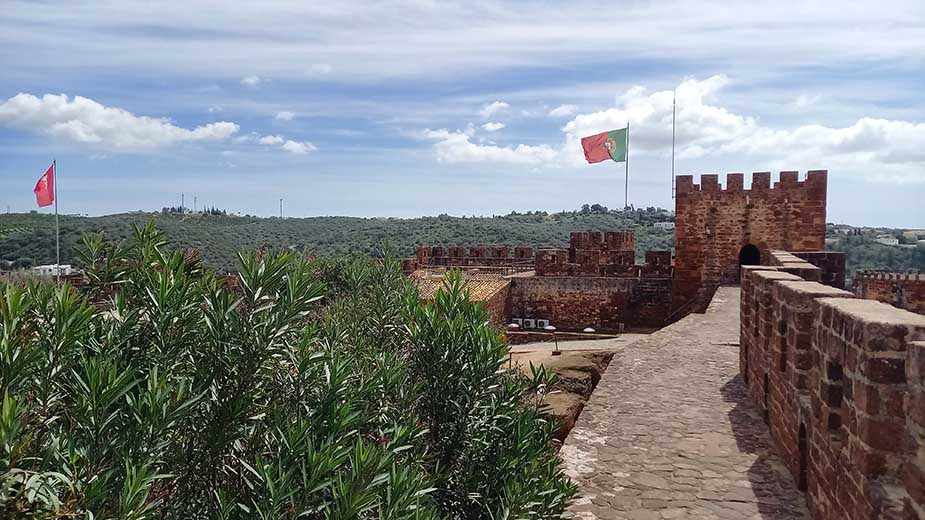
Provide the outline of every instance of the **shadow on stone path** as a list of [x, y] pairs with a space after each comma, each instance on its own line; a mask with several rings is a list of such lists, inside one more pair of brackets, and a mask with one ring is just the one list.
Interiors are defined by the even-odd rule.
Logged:
[[738, 336], [739, 288], [720, 288], [706, 314], [690, 316], [618, 351], [561, 450], [569, 475], [579, 484], [580, 496], [570, 510], [573, 518], [602, 519], [662, 519], [685, 518], [760, 519], [798, 519], [807, 517], [803, 496], [772, 452], [768, 432], [760, 413], [749, 401], [738, 373]]

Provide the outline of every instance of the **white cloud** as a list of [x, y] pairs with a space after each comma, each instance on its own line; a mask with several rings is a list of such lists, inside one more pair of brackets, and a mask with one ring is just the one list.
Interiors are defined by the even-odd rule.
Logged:
[[481, 145], [470, 142], [471, 132], [452, 132], [445, 129], [434, 130], [426, 129], [423, 135], [427, 138], [436, 140], [434, 147], [438, 160], [450, 163], [481, 162], [487, 162], [526, 165], [539, 165], [547, 163], [555, 159], [558, 152], [547, 145], [535, 146], [521, 144], [516, 146], [503, 147], [495, 145]]
[[240, 81], [241, 84], [248, 87], [256, 87], [264, 83], [269, 82], [269, 80], [256, 75], [248, 75], [250, 76], [243, 77]]
[[268, 135], [257, 137], [256, 139], [258, 143], [269, 146], [279, 146], [279, 149], [295, 154], [305, 154], [317, 150], [316, 146], [309, 142], [305, 142], [290, 140], [278, 135]]
[[304, 154], [308, 153], [317, 149], [312, 143], [308, 142], [300, 142], [288, 140], [281, 146], [282, 149], [294, 154]]
[[[704, 80], [686, 80], [677, 87], [676, 155], [681, 159], [711, 158], [729, 162], [731, 170], [740, 169], [740, 164], [758, 164], [791, 170], [800, 166], [828, 168], [846, 174], [890, 182], [925, 182], [925, 123], [864, 117], [845, 128], [811, 124], [787, 129], [762, 126], [756, 118], [735, 113], [712, 100], [729, 81], [725, 76], [714, 76]], [[649, 93], [644, 87], [634, 87], [620, 97], [621, 106], [578, 116], [562, 129], [566, 133], [565, 160], [575, 166], [584, 160], [580, 144], [581, 137], [625, 126], [630, 121], [630, 151], [639, 154], [667, 154], [671, 145], [672, 90]]]
[[289, 121], [295, 119], [295, 114], [290, 111], [280, 111], [275, 115], [275, 119], [285, 121]]
[[482, 128], [487, 131], [492, 132], [500, 130], [505, 128], [505, 124], [498, 122], [489, 122], [482, 125]]
[[263, 136], [258, 139], [259, 144], [274, 145], [282, 143], [286, 140], [283, 137], [274, 135], [269, 135], [267, 136]]
[[548, 115], [551, 117], [564, 117], [573, 115], [577, 111], [578, 107], [573, 104], [563, 104], [549, 111]]
[[[721, 90], [731, 82], [726, 76], [718, 75], [701, 80], [691, 79], [682, 82], [676, 89], [677, 103], [676, 138], [678, 160], [710, 160], [710, 164], [729, 163], [729, 171], [741, 170], [744, 165], [759, 165], [764, 169], [825, 168], [868, 179], [901, 183], [925, 183], [925, 123], [865, 117], [848, 126], [803, 125], [792, 128], [774, 128], [763, 125], [754, 117], [737, 113], [717, 103]], [[630, 154], [665, 157], [671, 149], [673, 91], [669, 90], [651, 92], [639, 85], [617, 96], [617, 106], [595, 112], [577, 115], [563, 127], [564, 143], [557, 145], [525, 145], [499, 146], [492, 143], [472, 143], [472, 127], [462, 131], [426, 130], [424, 136], [435, 141], [433, 147], [438, 160], [445, 162], [488, 162], [574, 168], [585, 164], [580, 142], [582, 137], [630, 125]]]
[[238, 131], [240, 126], [231, 122], [216, 122], [189, 129], [176, 126], [169, 119], [139, 116], [120, 108], [105, 106], [91, 99], [79, 96], [69, 99], [67, 95], [46, 94], [40, 98], [26, 93], [20, 93], [0, 104], [0, 124], [49, 134], [65, 139], [81, 143], [91, 143], [106, 147], [124, 150], [157, 148], [183, 142], [217, 140], [226, 139]]
[[508, 103], [501, 101], [495, 101], [484, 106], [479, 112], [482, 117], [486, 119], [509, 108], [510, 105]]

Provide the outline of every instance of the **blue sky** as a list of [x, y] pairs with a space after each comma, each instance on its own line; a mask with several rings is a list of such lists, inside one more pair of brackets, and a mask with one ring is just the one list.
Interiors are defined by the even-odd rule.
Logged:
[[592, 203], [621, 207], [624, 196], [623, 164], [583, 164], [579, 138], [630, 123], [630, 203], [672, 207], [670, 168], [672, 90], [677, 92], [677, 174], [829, 169], [829, 220], [861, 225], [925, 228], [925, 5], [917, 1], [864, 3], [783, 1], [730, 7], [724, 2], [429, 2], [199, 2], [25, 2], [6, 0], [0, 16], [0, 210], [33, 210], [32, 186], [54, 156], [58, 161], [61, 211], [72, 213], [102, 214], [177, 205], [180, 196], [243, 213], [273, 215], [284, 197], [287, 215], [415, 216], [440, 214], [485, 215], [540, 209], [555, 211]]

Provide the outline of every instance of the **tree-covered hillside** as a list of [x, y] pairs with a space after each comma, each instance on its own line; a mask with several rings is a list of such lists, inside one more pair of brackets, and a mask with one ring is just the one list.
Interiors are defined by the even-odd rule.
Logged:
[[[453, 217], [445, 215], [410, 219], [337, 217], [293, 218], [266, 218], [217, 215], [155, 213], [134, 213], [92, 217], [61, 216], [61, 251], [63, 263], [74, 263], [74, 248], [85, 233], [102, 232], [110, 240], [130, 237], [131, 225], [154, 219], [173, 247], [198, 250], [207, 264], [219, 270], [231, 269], [236, 263], [235, 252], [268, 246], [289, 248], [323, 256], [349, 253], [370, 254], [387, 241], [399, 255], [412, 255], [417, 244], [468, 245], [488, 245], [497, 244], [566, 247], [571, 231], [589, 231], [632, 230], [636, 232], [637, 254], [640, 258], [648, 249], [671, 249], [674, 233], [653, 227], [654, 222], [673, 220], [669, 213], [652, 208], [631, 212], [617, 212], [595, 205], [577, 211], [548, 214], [544, 212], [488, 217]], [[54, 262], [55, 243], [53, 214], [0, 214], [0, 260], [15, 262], [21, 267]]]
[[[655, 208], [623, 212], [610, 210], [596, 204], [574, 211], [556, 213], [532, 212], [489, 217], [453, 217], [445, 215], [409, 219], [337, 217], [293, 218], [265, 218], [217, 214], [133, 213], [93, 217], [61, 216], [61, 245], [62, 263], [75, 263], [74, 248], [85, 233], [102, 232], [109, 239], [129, 238], [132, 224], [140, 224], [153, 219], [169, 240], [172, 247], [198, 250], [206, 264], [218, 270], [231, 270], [236, 264], [235, 252], [251, 250], [266, 245], [293, 249], [320, 256], [373, 253], [387, 241], [398, 255], [410, 256], [418, 244], [445, 245], [530, 245], [536, 247], [565, 247], [572, 231], [606, 231], [631, 230], [635, 232], [637, 260], [642, 261], [645, 250], [673, 248], [673, 231], [659, 229], [653, 224], [674, 220], [669, 212]], [[907, 246], [892, 247], [875, 242], [877, 237], [886, 234], [902, 235], [900, 230], [853, 228], [851, 234], [838, 234], [830, 223], [827, 249], [846, 252], [849, 279], [857, 269], [925, 270], [925, 249]], [[54, 215], [30, 213], [0, 215], [0, 269], [10, 264], [21, 267], [54, 262]]]

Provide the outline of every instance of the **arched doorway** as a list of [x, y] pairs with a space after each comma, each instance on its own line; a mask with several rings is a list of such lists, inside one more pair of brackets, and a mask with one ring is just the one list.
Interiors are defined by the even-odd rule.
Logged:
[[747, 244], [742, 247], [739, 253], [739, 266], [750, 265], [760, 265], [761, 259], [760, 251], [754, 244]]

